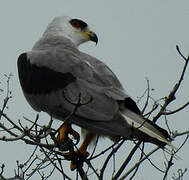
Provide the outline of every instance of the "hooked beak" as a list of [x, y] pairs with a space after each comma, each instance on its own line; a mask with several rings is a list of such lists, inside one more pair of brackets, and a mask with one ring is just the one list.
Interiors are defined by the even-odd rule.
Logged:
[[87, 30], [89, 31], [76, 31], [74, 32], [78, 33], [82, 35], [88, 40], [95, 42], [97, 46], [98, 41], [98, 37], [97, 36], [93, 31]]
[[89, 30], [88, 35], [90, 40], [96, 43], [97, 46], [98, 41], [98, 37], [97, 36], [94, 32], [90, 31]]

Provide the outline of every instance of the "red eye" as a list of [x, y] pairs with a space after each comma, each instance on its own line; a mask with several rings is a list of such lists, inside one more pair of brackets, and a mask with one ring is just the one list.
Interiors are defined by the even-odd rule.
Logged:
[[80, 23], [78, 21], [74, 20], [72, 22], [71, 20], [71, 25], [75, 28], [80, 28]]
[[79, 29], [80, 28], [81, 30], [85, 30], [83, 29], [87, 28], [88, 25], [83, 21], [78, 19], [72, 19], [71, 18], [70, 23], [74, 28]]

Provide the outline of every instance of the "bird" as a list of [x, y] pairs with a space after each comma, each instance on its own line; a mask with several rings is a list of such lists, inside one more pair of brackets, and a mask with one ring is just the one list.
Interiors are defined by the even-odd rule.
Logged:
[[[87, 149], [90, 144], [95, 141], [97, 136], [103, 136], [108, 137], [114, 141], [122, 137], [129, 140], [137, 140], [154, 144], [163, 147], [166, 145], [172, 147], [171, 138], [166, 130], [149, 120], [143, 117], [135, 101], [129, 96], [121, 83], [111, 69], [100, 60], [79, 50], [79, 45], [89, 41], [98, 44], [98, 38], [96, 34], [87, 23], [80, 19], [67, 16], [60, 16], [54, 18], [47, 27], [42, 36], [34, 45], [32, 49], [19, 55], [17, 62], [18, 74], [23, 93], [26, 99], [33, 109], [39, 112], [44, 111], [56, 119], [64, 122], [59, 132], [57, 139], [62, 142], [70, 132], [75, 138], [79, 138], [79, 134], [72, 128], [72, 124], [79, 126], [83, 130], [84, 138], [83, 142], [76, 152], [85, 157], [88, 155]], [[77, 104], [80, 104], [75, 112], [67, 119], [68, 115], [72, 113]], [[71, 164], [71, 170], [76, 169], [73, 161]]]

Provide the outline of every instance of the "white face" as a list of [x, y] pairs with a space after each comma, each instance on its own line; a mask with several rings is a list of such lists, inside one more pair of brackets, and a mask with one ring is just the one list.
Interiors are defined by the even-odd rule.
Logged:
[[44, 34], [44, 36], [63, 36], [69, 39], [77, 46], [81, 44], [90, 40], [96, 42], [97, 44], [98, 39], [96, 35], [93, 31], [91, 31], [87, 24], [83, 21], [78, 19], [73, 19], [67, 16], [62, 16], [60, 17], [56, 17], [48, 26]]

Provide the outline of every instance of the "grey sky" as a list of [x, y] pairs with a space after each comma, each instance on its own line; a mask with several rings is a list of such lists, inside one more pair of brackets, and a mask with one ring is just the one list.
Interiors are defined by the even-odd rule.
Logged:
[[[148, 77], [152, 86], [155, 90], [152, 94], [154, 98], [160, 98], [167, 95], [177, 80], [184, 63], [178, 54], [175, 48], [177, 43], [186, 56], [189, 52], [189, 26], [188, 22], [189, 16], [189, 0], [160, 0], [156, 1], [150, 0], [126, 0], [113, 1], [108, 0], [100, 1], [93, 1], [85, 0], [79, 1], [71, 0], [67, 1], [63, 0], [34, 0], [30, 1], [22, 0], [6, 0], [0, 2], [0, 45], [1, 49], [0, 54], [0, 76], [2, 80], [3, 74], [14, 73], [11, 83], [11, 88], [13, 92], [13, 98], [10, 103], [9, 108], [9, 115], [16, 120], [23, 116], [34, 117], [36, 113], [27, 103], [23, 96], [18, 80], [16, 63], [18, 55], [23, 52], [31, 49], [33, 45], [41, 36], [47, 25], [55, 16], [66, 15], [73, 17], [80, 18], [87, 22], [99, 37], [99, 43], [96, 47], [93, 43], [87, 43], [81, 46], [80, 49], [98, 58], [104, 62], [115, 72], [130, 95], [135, 100], [142, 94], [146, 87], [146, 83], [145, 78]], [[8, 174], [13, 173], [17, 159], [25, 160], [29, 151], [32, 146], [21, 144], [23, 143], [11, 145], [12, 144], [1, 143], [0, 163], [6, 162]], [[174, 116], [169, 116], [170, 127], [175, 130], [182, 131], [189, 129], [188, 116], [189, 107], [183, 111]], [[188, 71], [181, 90], [177, 96], [177, 100], [169, 107], [174, 109], [189, 100], [188, 89], [189, 91], [189, 69]], [[184, 168], [189, 167], [189, 161], [188, 154], [189, 144], [187, 144], [179, 154], [183, 160], [177, 161], [173, 168], [171, 169], [169, 179], [171, 179], [172, 173], [177, 171], [178, 168]], [[149, 171], [150, 166], [148, 162], [141, 166], [142, 170], [135, 179], [152, 179], [148, 176], [153, 176], [153, 180], [159, 180], [162, 175], [153, 169]], [[128, 150], [132, 147], [125, 147], [127, 150], [120, 152], [120, 158], [124, 158], [123, 153], [127, 157]], [[155, 154], [152, 158], [162, 166], [164, 162], [159, 162], [159, 154]], [[163, 118], [158, 124], [164, 125]], [[188, 172], [185, 178], [189, 177]], [[104, 144], [107, 140], [102, 140]], [[178, 141], [173, 143], [178, 145]], [[139, 106], [142, 106], [142, 102]]]

